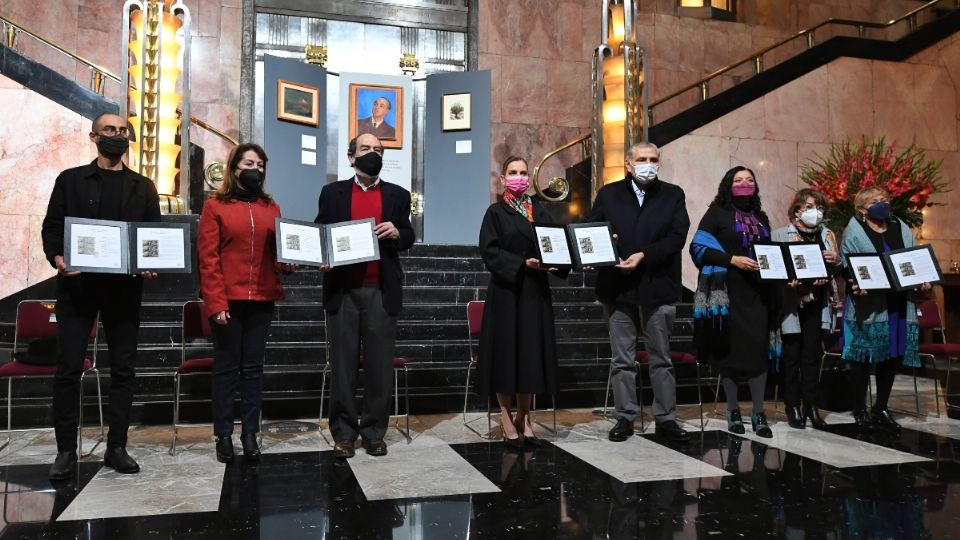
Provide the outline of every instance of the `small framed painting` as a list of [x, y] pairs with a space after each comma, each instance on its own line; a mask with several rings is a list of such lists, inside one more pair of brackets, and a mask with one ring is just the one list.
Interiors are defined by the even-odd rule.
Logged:
[[316, 127], [319, 123], [320, 105], [319, 88], [286, 80], [277, 80], [277, 119]]
[[469, 131], [471, 128], [472, 110], [471, 105], [471, 93], [460, 93], [458, 94], [445, 94], [442, 99], [442, 131]]
[[399, 149], [403, 147], [403, 88], [399, 86], [393, 86], [353, 83], [349, 87], [349, 117], [348, 122], [350, 139], [368, 133], [375, 135], [381, 142], [384, 148]]

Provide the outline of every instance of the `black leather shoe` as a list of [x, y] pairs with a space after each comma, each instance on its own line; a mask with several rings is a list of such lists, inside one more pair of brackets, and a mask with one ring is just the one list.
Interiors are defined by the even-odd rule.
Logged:
[[129, 455], [124, 447], [115, 447], [107, 449], [104, 455], [104, 465], [113, 469], [117, 472], [123, 474], [134, 474], [139, 472], [140, 468], [137, 462]]
[[816, 405], [807, 403], [809, 404], [805, 404], [804, 412], [805, 416], [809, 419], [812, 427], [818, 430], [824, 430], [828, 425], [826, 421], [822, 418]]
[[256, 434], [241, 434], [241, 442], [243, 449], [244, 457], [249, 460], [254, 461], [258, 461], [261, 455], [261, 451], [258, 443]]
[[772, 438], [772, 431], [769, 426], [764, 412], [755, 412], [751, 414], [751, 420], [752, 428], [756, 435], [765, 438]]
[[334, 456], [337, 458], [345, 459], [354, 457], [355, 453], [355, 446], [354, 441], [340, 441], [335, 443], [334, 448]]
[[76, 451], [70, 451], [68, 452], [58, 452], [54, 462], [49, 471], [48, 478], [51, 480], [66, 480], [72, 477], [76, 469], [78, 458]]
[[377, 440], [369, 441], [364, 440], [363, 445], [365, 449], [367, 454], [373, 456], [383, 456], [388, 453], [387, 446], [381, 438]]
[[544, 442], [543, 439], [539, 438], [534, 435], [528, 436], [524, 434], [522, 438], [524, 445], [527, 445], [538, 448], [543, 446]]
[[217, 437], [216, 442], [216, 454], [217, 460], [221, 463], [231, 463], [234, 459], [234, 448], [231, 437], [227, 436], [228, 437]]
[[805, 419], [799, 407], [794, 406], [786, 407], [786, 412], [788, 420], [788, 424], [791, 428], [800, 429], [805, 429]]
[[655, 424], [655, 434], [660, 435], [670, 440], [677, 441], [687, 441], [689, 438], [689, 434], [675, 421], [672, 420]]
[[618, 417], [616, 425], [609, 431], [608, 438], [610, 441], [617, 442], [621, 442], [625, 441], [634, 434], [633, 422], [621, 417]]
[[900, 431], [901, 427], [899, 423], [894, 418], [888, 409], [885, 408], [880, 410], [873, 410], [870, 414], [875, 425], [883, 429], [891, 431]]
[[855, 410], [853, 413], [855, 423], [859, 431], [864, 432], [870, 432], [875, 430], [877, 426], [875, 425], [871, 414], [864, 410]]
[[728, 431], [735, 434], [744, 434], [745, 430], [739, 408], [734, 410], [729, 410], [726, 412], [726, 416], [728, 427]]

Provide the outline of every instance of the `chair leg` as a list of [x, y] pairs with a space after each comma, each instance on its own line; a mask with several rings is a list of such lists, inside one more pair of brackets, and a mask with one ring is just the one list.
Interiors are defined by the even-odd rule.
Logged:
[[8, 378], [7, 406], [7, 435], [6, 442], [0, 447], [0, 451], [12, 442], [12, 378]]
[[552, 399], [553, 419], [553, 434], [556, 435], [558, 434], [557, 425], [557, 413], [556, 392], [551, 394]]
[[701, 432], [705, 430], [704, 413], [702, 398], [701, 379], [701, 374], [699, 362], [695, 363], [696, 375], [696, 384], [698, 395], [698, 404], [699, 410]]
[[715, 397], [714, 395], [715, 401], [714, 414], [719, 417], [719, 394], [721, 383], [721, 378], [718, 372], [717, 379], [717, 383], [715, 391]]
[[405, 383], [404, 387], [405, 407], [405, 414], [406, 434], [409, 441], [410, 438], [410, 415], [409, 392], [409, 370], [405, 366], [404, 371], [404, 377]]
[[913, 382], [915, 391], [915, 395], [916, 415], [918, 418], [921, 416], [920, 407], [919, 394], [917, 378], [917, 371], [915, 366], [912, 370], [913, 372]]
[[607, 419], [607, 413], [609, 402], [609, 398], [611, 390], [612, 378], [612, 359], [610, 365], [608, 369], [608, 377], [606, 387], [604, 404], [602, 410], [602, 416]]
[[466, 414], [467, 410], [469, 391], [470, 379], [473, 362], [472, 359], [468, 364], [467, 372], [466, 377], [466, 382], [464, 388], [464, 400], [463, 411], [462, 418], [465, 425], [467, 421]]
[[83, 407], [84, 389], [83, 382], [85, 373], [81, 373], [79, 387], [79, 407], [78, 430], [78, 455], [82, 457], [84, 456], [83, 451], [83, 444], [82, 433], [84, 422]]
[[180, 400], [180, 386], [181, 378], [179, 372], [174, 372], [174, 397], [173, 420], [172, 425], [173, 437], [171, 446], [169, 452], [170, 455], [176, 455], [176, 450], [178, 435], [179, 412]]
[[[320, 395], [320, 408], [318, 422], [318, 432], [323, 440], [324, 442], [331, 443], [327, 439], [323, 432], [322, 425], [324, 410], [324, 406], [326, 386], [327, 376], [329, 369], [329, 364], [326, 364], [322, 372]], [[328, 423], [328, 430], [329, 428], [329, 421]]]
[[101, 433], [100, 438], [102, 443], [105, 439], [104, 420], [102, 400], [102, 394], [99, 373], [98, 369], [94, 368], [93, 370], [95, 375], [97, 388], [98, 408], [100, 424], [100, 429]]

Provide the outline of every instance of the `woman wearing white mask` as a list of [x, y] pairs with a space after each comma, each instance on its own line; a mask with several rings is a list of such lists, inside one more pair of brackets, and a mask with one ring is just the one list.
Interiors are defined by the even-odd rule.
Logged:
[[[495, 394], [500, 408], [501, 424], [505, 445], [518, 450], [525, 443], [538, 447], [542, 443], [534, 434], [529, 416], [532, 395], [539, 393], [553, 393], [555, 389], [556, 356], [553, 311], [547, 272], [558, 270], [543, 267], [538, 259], [532, 222], [552, 222], [551, 218], [539, 202], [526, 195], [530, 187], [527, 162], [523, 158], [512, 156], [504, 161], [499, 179], [502, 196], [486, 210], [479, 234], [480, 254], [491, 276], [486, 295], [478, 364], [481, 396]], [[515, 394], [517, 403], [517, 415], [511, 416], [511, 405]]]
[[[821, 355], [821, 329], [825, 320], [829, 322], [836, 289], [827, 278], [810, 283], [788, 282], [783, 290], [780, 314], [782, 341], [783, 394], [789, 426], [803, 430], [808, 418], [813, 428], [824, 429], [827, 423], [820, 417], [816, 402], [819, 360]], [[834, 233], [823, 224], [823, 218], [827, 208], [827, 201], [821, 192], [807, 188], [798, 191], [788, 209], [787, 215], [790, 222], [788, 226], [772, 231], [773, 242], [812, 242], [820, 244], [825, 262], [834, 269], [839, 262], [838, 245]]]

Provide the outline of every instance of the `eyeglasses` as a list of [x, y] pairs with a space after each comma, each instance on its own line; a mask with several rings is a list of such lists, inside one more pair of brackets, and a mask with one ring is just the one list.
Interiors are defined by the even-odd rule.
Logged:
[[108, 125], [102, 127], [101, 131], [103, 135], [110, 136], [121, 135], [125, 136], [128, 135], [128, 127], [119, 127]]

